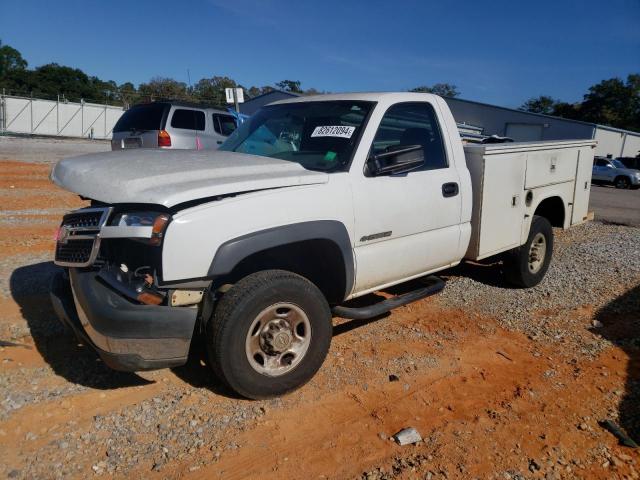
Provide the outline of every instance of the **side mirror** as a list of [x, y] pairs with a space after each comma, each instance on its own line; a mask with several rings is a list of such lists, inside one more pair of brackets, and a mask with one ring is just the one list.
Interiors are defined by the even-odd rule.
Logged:
[[372, 156], [368, 159], [367, 164], [369, 172], [372, 176], [377, 176], [387, 174], [393, 174], [406, 173], [421, 167], [425, 162], [423, 145], [400, 145], [398, 146], [390, 147], [389, 151], [383, 152]]

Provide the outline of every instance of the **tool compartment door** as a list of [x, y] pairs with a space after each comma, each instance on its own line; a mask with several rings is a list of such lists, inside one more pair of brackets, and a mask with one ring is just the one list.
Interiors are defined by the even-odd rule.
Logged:
[[573, 209], [571, 219], [571, 225], [582, 223], [587, 220], [590, 193], [592, 170], [594, 155], [594, 149], [589, 146], [579, 149], [578, 159], [577, 163], [575, 187], [573, 201]]
[[521, 153], [484, 155], [484, 171], [482, 179], [482, 195], [479, 230], [478, 258], [484, 258], [520, 245], [522, 225], [524, 217], [524, 201], [523, 188], [525, 173], [525, 154]]
[[531, 189], [547, 185], [571, 181], [575, 178], [578, 154], [578, 149], [572, 148], [554, 149], [538, 151], [531, 151], [527, 153], [527, 163], [525, 189]]

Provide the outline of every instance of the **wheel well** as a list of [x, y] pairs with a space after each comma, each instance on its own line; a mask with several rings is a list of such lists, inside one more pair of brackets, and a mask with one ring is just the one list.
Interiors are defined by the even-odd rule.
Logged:
[[621, 175], [617, 175], [614, 179], [614, 182], [621, 178], [624, 178], [625, 180], [629, 180], [629, 176], [628, 175], [620, 174]]
[[534, 213], [534, 215], [540, 216], [545, 218], [550, 222], [552, 226], [561, 228], [564, 226], [565, 214], [565, 210], [564, 203], [559, 196], [555, 196], [544, 199], [537, 207]]
[[341, 304], [347, 293], [347, 279], [345, 262], [340, 248], [335, 242], [325, 239], [315, 239], [291, 243], [263, 250], [250, 255], [238, 263], [228, 275], [216, 281], [216, 284], [234, 283], [247, 275], [260, 271], [274, 269], [286, 270], [300, 275], [308, 279], [320, 289], [330, 304]]

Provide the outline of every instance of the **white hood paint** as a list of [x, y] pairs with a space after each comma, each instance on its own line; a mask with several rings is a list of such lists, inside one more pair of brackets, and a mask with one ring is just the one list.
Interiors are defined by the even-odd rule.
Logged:
[[196, 151], [190, 150], [134, 149], [79, 156], [62, 160], [51, 171], [51, 180], [58, 186], [82, 196], [105, 203], [133, 203], [158, 204], [167, 207], [194, 200], [221, 195], [273, 188], [323, 183], [328, 182], [328, 174], [307, 170], [297, 163], [265, 157], [222, 151]]

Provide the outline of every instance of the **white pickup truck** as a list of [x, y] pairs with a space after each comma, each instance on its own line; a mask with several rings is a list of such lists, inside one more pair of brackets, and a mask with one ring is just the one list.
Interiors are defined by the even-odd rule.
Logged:
[[368, 318], [441, 290], [443, 281], [429, 276], [419, 289], [380, 302], [356, 307], [350, 299], [457, 265], [464, 259], [477, 260], [492, 257], [503, 259], [506, 280], [516, 287], [531, 287], [543, 280], [553, 253], [553, 227], [568, 228], [587, 219], [594, 141], [566, 141], [463, 145], [455, 121], [445, 102], [437, 96], [417, 93], [370, 93], [303, 97], [266, 106], [234, 132], [218, 151], [129, 150], [64, 159], [55, 166], [50, 176], [54, 183], [91, 201], [91, 206], [65, 215], [57, 237], [55, 264], [65, 267], [52, 283], [52, 298], [57, 314], [113, 368], [132, 371], [184, 365], [194, 338], [205, 338], [211, 369], [236, 392], [251, 399], [276, 396], [301, 386], [318, 371], [331, 344], [333, 315], [349, 318]]

